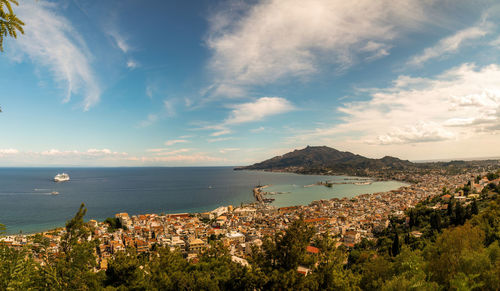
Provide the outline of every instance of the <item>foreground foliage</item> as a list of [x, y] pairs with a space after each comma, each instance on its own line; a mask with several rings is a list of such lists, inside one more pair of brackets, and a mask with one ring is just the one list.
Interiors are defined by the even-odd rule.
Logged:
[[[32, 250], [0, 247], [0, 290], [36, 290], [40, 289], [63, 290], [269, 290], [293, 289], [298, 290], [500, 290], [500, 198], [497, 189], [466, 206], [452, 200], [447, 202], [448, 210], [429, 206], [445, 202], [437, 198], [423, 202], [407, 212], [409, 220], [391, 219], [391, 226], [377, 235], [376, 240], [364, 240], [351, 250], [336, 246], [336, 241], [329, 235], [315, 236], [313, 230], [301, 218], [292, 223], [286, 232], [279, 232], [273, 237], [265, 239], [260, 249], [255, 248], [249, 257], [250, 268], [232, 261], [229, 253], [219, 240], [211, 240], [211, 247], [201, 255], [196, 262], [189, 262], [181, 252], [158, 247], [156, 251], [149, 254], [138, 254], [133, 248], [116, 254], [110, 262], [106, 271], [97, 271], [97, 242], [88, 240], [89, 227], [83, 221], [86, 210], [83, 204], [73, 219], [66, 224], [66, 233], [61, 242], [61, 251], [56, 256], [47, 252], [48, 242], [39, 234]], [[305, 248], [311, 244], [318, 248], [320, 253], [308, 253]], [[307, 276], [296, 271], [299, 266], [312, 270]]]
[[3, 51], [3, 43], [4, 37], [10, 36], [16, 38], [17, 36], [17, 32], [24, 33], [23, 28], [24, 24], [14, 13], [12, 8], [12, 4], [18, 5], [18, 0], [0, 0], [0, 52]]

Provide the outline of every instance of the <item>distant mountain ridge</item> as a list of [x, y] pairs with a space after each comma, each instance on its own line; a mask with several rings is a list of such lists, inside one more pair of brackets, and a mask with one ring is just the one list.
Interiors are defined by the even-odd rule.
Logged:
[[359, 173], [369, 170], [394, 169], [401, 170], [415, 165], [407, 160], [403, 160], [393, 157], [387, 156], [380, 159], [373, 159], [369, 158], [349, 152], [344, 152], [325, 146], [308, 146], [300, 150], [295, 150], [281, 156], [277, 156], [259, 163], [248, 166], [235, 168], [235, 170], [256, 170], [281, 171], [303, 173], [323, 173], [327, 172], [348, 174]]

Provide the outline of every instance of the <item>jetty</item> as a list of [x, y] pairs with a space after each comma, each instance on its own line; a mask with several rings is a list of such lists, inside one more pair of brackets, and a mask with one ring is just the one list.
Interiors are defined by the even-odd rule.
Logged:
[[262, 191], [262, 189], [269, 187], [271, 185], [267, 185], [261, 186], [263, 185], [259, 185], [253, 188], [253, 193], [255, 200], [261, 203], [270, 203], [274, 201], [276, 199], [272, 198], [264, 198], [264, 195], [267, 193]]

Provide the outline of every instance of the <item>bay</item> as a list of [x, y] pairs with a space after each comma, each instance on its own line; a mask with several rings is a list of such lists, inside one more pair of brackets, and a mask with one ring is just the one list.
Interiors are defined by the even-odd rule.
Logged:
[[[314, 200], [347, 197], [351, 197], [359, 194], [392, 190], [401, 187], [403, 183], [393, 181], [383, 182], [376, 182], [370, 185], [334, 185], [331, 189], [323, 186], [303, 187], [320, 181], [331, 180], [343, 180], [344, 176], [327, 176], [301, 175], [289, 173], [276, 173], [257, 171], [234, 171], [232, 167], [210, 167], [146, 168], [0, 168], [0, 223], [6, 225], [8, 233], [31, 233], [62, 226], [75, 214], [81, 203], [85, 203], [88, 210], [86, 219], [102, 220], [120, 212], [126, 212], [130, 214], [198, 212], [210, 211], [220, 206], [253, 202], [252, 188], [259, 184], [271, 185], [266, 191], [290, 192], [288, 193], [268, 196], [277, 199], [274, 203], [277, 207], [307, 204]], [[56, 183], [52, 180], [55, 175], [62, 172], [68, 173], [72, 179], [68, 182]], [[51, 195], [55, 191], [60, 195]]]

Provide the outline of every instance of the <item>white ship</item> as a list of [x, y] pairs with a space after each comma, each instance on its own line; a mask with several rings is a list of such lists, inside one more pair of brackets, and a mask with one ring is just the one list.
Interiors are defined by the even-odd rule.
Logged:
[[70, 179], [69, 175], [65, 173], [59, 174], [58, 174], [54, 177], [54, 181], [56, 182], [60, 182], [69, 181]]

